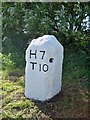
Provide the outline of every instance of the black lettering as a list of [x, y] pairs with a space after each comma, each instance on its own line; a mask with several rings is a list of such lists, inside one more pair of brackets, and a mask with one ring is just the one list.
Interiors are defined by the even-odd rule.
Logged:
[[47, 72], [48, 70], [48, 65], [46, 64], [44, 64], [42, 68], [44, 72]]
[[43, 59], [45, 54], [45, 51], [39, 51], [43, 53], [41, 59]]
[[34, 65], [38, 63], [35, 62], [30, 62], [32, 65], [32, 70], [34, 70]]
[[35, 53], [32, 53], [30, 49], [30, 57], [31, 59], [31, 55], [35, 55], [35, 60], [36, 58], [37, 49], [36, 51], [35, 49]]
[[41, 71], [41, 64], [39, 64], [39, 71]]

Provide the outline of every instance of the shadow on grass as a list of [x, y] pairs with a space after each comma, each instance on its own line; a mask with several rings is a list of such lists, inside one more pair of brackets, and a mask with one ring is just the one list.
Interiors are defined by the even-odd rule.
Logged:
[[70, 88], [68, 87], [66, 88], [63, 86], [62, 90], [55, 96], [49, 100], [43, 102], [32, 100], [35, 104], [41, 111], [40, 115], [39, 113], [39, 118], [43, 119], [52, 118], [50, 119], [62, 118], [60, 119], [66, 118], [70, 119], [71, 118], [82, 118], [86, 120], [87, 118], [88, 120], [88, 101], [85, 100], [87, 100], [85, 91], [83, 91], [83, 95], [84, 94], [83, 96], [81, 92], [80, 93], [80, 88], [72, 88], [74, 87]]

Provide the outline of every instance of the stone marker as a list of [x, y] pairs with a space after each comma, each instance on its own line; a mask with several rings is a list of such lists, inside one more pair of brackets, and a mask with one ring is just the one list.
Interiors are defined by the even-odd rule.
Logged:
[[63, 55], [63, 47], [57, 40], [53, 35], [45, 35], [43, 36], [33, 40], [32, 41], [28, 47], [26, 51], [26, 61], [25, 78], [25, 96], [32, 99], [44, 101], [49, 99], [53, 97], [55, 95], [60, 92], [61, 88], [62, 71]]

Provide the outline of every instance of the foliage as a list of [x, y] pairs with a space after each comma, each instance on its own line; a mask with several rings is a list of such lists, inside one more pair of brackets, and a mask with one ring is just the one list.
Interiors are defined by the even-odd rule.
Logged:
[[75, 48], [76, 50], [81, 49], [87, 52], [89, 52], [89, 47], [88, 47], [90, 28], [89, 29], [90, 23], [89, 24], [90, 18], [90, 8], [88, 3], [82, 3], [78, 2], [72, 3], [63, 3], [65, 2], [59, 3], [32, 3], [34, 2], [29, 3], [25, 2], [27, 3], [19, 2], [21, 3], [16, 2], [12, 2], [10, 3], [2, 3], [2, 10], [3, 14], [2, 21], [3, 22], [2, 29], [2, 37], [3, 53], [8, 54], [8, 53], [12, 53], [12, 57], [14, 61], [15, 58], [16, 65], [20, 67], [25, 65], [24, 58], [25, 51], [29, 43], [32, 39], [36, 38], [45, 34], [51, 34], [55, 35], [65, 48], [69, 47], [70, 48]]
[[10, 71], [14, 69], [15, 68], [15, 64], [12, 60], [11, 57], [11, 53], [7, 54], [9, 55], [0, 54], [0, 58], [2, 63], [2, 69], [4, 70], [7, 69], [5, 70]]

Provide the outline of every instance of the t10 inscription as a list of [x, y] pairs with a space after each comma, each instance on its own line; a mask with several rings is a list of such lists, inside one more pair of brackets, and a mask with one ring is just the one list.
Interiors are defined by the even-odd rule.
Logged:
[[[31, 69], [34, 70], [36, 69], [34, 68], [38, 67], [40, 72], [41, 71], [47, 72], [49, 68], [50, 67], [46, 64], [42, 64], [44, 65], [40, 64], [36, 63], [38, 62], [30, 62], [31, 66]], [[45, 55], [45, 51], [39, 51], [35, 50], [33, 53], [31, 49], [30, 51], [30, 60], [33, 56], [36, 60], [37, 58], [37, 52], [40, 52], [41, 56], [41, 60], [44, 59]], [[37, 65], [38, 65], [39, 66], [37, 66]]]

